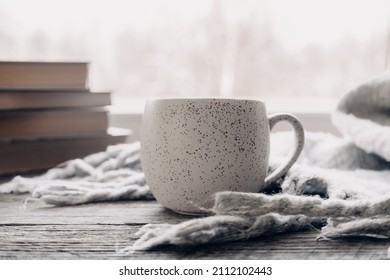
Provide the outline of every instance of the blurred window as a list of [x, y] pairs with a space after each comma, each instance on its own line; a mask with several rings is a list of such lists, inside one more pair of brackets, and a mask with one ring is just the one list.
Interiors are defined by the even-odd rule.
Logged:
[[114, 104], [128, 107], [132, 110], [141, 111], [146, 98], [171, 97], [227, 97], [260, 99], [267, 102], [271, 108], [310, 111], [326, 110], [334, 105], [343, 93], [355, 85], [384, 71], [387, 63], [390, 4], [387, 0], [178, 0], [65, 0], [61, 1], [27, 0], [0, 0], [0, 60], [91, 60], [90, 85], [92, 90], [112, 90]]

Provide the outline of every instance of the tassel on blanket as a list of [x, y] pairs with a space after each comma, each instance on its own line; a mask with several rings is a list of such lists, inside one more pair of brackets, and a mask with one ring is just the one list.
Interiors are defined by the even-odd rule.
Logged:
[[[315, 224], [320, 227], [330, 223], [323, 228], [318, 240], [326, 238], [330, 239], [352, 237], [390, 238], [390, 219], [387, 215], [390, 211], [390, 197], [384, 198], [373, 201], [364, 201], [326, 200], [318, 197], [296, 196], [288, 194], [282, 194], [272, 195], [230, 192], [216, 193], [215, 205], [213, 211], [216, 216], [193, 220], [176, 225], [147, 225], [138, 232], [140, 238], [132, 247], [126, 248], [126, 252], [133, 250], [144, 250], [163, 245], [192, 246], [207, 243], [216, 243], [228, 241], [245, 240], [256, 237], [279, 233], [313, 229]], [[348, 217], [348, 221], [337, 219], [329, 219], [329, 217]], [[357, 217], [352, 222], [350, 217]], [[368, 217], [370, 218], [357, 219], [361, 217]]]
[[334, 199], [328, 200], [317, 197], [299, 196], [287, 194], [278, 194], [273, 196], [262, 194], [243, 193], [235, 192], [221, 192], [216, 194], [215, 205], [212, 211], [218, 215], [232, 215], [257, 216], [264, 215], [268, 213], [278, 213], [284, 215], [296, 215], [301, 214], [313, 217], [373, 217], [381, 215], [388, 215], [390, 212], [390, 197], [378, 198], [374, 200], [348, 200]]
[[127, 184], [122, 186], [114, 185], [109, 183], [69, 182], [56, 181], [48, 183], [40, 182], [40, 187], [37, 187], [32, 194], [32, 197], [40, 200], [48, 204], [59, 206], [76, 205], [95, 202], [130, 200], [150, 200], [154, 198], [150, 191], [148, 186], [141, 186], [137, 184]]
[[128, 254], [135, 250], [146, 250], [163, 245], [192, 246], [200, 245], [210, 243], [217, 243], [240, 240], [247, 240], [256, 237], [265, 236], [288, 231], [311, 230], [325, 223], [325, 219], [317, 218], [312, 218], [302, 215], [282, 216], [282, 215], [270, 213], [259, 217], [245, 217], [225, 215], [194, 219], [175, 225], [166, 224], [150, 225], [143, 226], [137, 234], [140, 238], [131, 246], [120, 251], [121, 254]]
[[322, 239], [331, 239], [353, 237], [368, 237], [382, 239], [390, 239], [390, 217], [377, 217], [379, 218], [367, 219], [360, 219], [343, 221], [345, 220], [331, 219], [329, 220], [327, 226], [322, 228], [322, 234], [317, 238]]

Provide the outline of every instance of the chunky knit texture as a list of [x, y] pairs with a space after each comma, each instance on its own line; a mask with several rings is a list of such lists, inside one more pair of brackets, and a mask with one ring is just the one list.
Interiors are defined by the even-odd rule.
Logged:
[[141, 170], [140, 163], [140, 144], [138, 142], [131, 144], [122, 144], [108, 147], [106, 151], [90, 155], [82, 159], [78, 159], [72, 160], [50, 170], [41, 176], [32, 178], [24, 178], [20, 176], [15, 177], [12, 181], [4, 184], [0, 188], [0, 192], [7, 193], [7, 192], [22, 193], [28, 192], [32, 193], [32, 198], [41, 200], [48, 204], [59, 206], [74, 205], [94, 202], [109, 201], [142, 199], [147, 200], [154, 199], [146, 183], [144, 175]]

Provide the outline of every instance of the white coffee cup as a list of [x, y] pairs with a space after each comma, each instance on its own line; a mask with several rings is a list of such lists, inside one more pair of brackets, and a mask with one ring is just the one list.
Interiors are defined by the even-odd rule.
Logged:
[[[289, 114], [276, 114], [268, 117], [264, 102], [253, 100], [229, 99], [157, 99], [147, 101], [143, 117], [141, 131], [141, 164], [148, 184], [157, 201], [164, 206], [178, 213], [195, 215], [204, 213], [213, 206], [213, 194], [220, 191], [258, 192], [285, 174], [295, 162], [303, 149], [304, 141], [304, 132], [301, 124], [297, 118]], [[271, 174], [266, 177], [268, 168], [270, 145], [270, 130], [278, 121], [287, 121], [295, 131], [295, 147], [285, 162]]]

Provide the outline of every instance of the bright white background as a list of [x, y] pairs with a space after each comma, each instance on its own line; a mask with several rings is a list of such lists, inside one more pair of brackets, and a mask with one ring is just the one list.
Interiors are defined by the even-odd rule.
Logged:
[[0, 0], [0, 60], [91, 60], [90, 85], [92, 90], [112, 90], [114, 104], [125, 107], [129, 111], [142, 111], [143, 103], [147, 98], [166, 97], [232, 97], [262, 99], [272, 108], [299, 111], [327, 111], [333, 108], [341, 96], [352, 87], [384, 71], [386, 67], [390, 13], [390, 2], [386, 0], [170, 0], [161, 1], [157, 0], [62, 0]]

